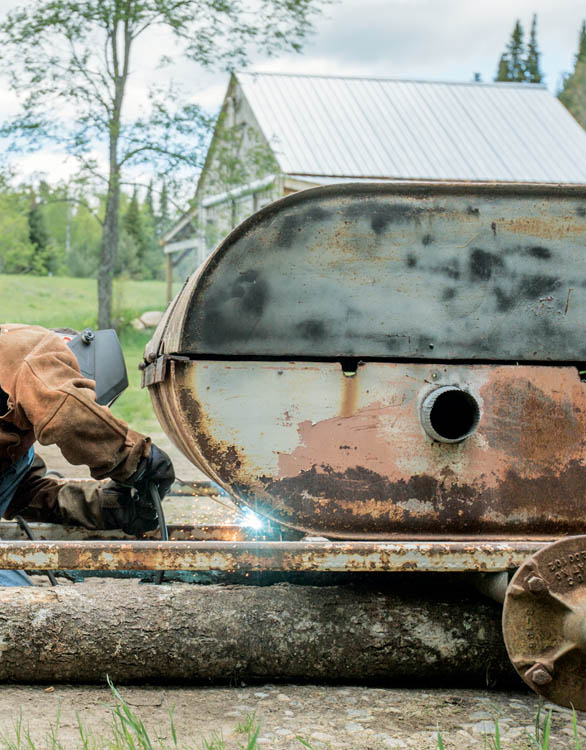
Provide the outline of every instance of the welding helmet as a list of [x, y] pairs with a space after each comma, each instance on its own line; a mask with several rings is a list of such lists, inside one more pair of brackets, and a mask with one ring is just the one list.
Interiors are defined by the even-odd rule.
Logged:
[[82, 376], [95, 381], [96, 398], [97, 404], [110, 406], [128, 386], [127, 372], [123, 354], [118, 337], [115, 331], [111, 329], [94, 331], [89, 328], [80, 333], [67, 333], [62, 329], [54, 330], [67, 345], [76, 357]]

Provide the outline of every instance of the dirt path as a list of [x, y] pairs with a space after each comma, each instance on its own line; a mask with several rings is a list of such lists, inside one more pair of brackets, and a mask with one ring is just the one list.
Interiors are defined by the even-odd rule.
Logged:
[[[494, 719], [498, 717], [503, 750], [519, 750], [536, 746], [527, 738], [535, 733], [534, 723], [538, 701], [530, 694], [463, 690], [427, 690], [277, 685], [241, 686], [227, 688], [196, 688], [162, 687], [122, 688], [121, 693], [134, 712], [143, 719], [150, 732], [166, 737], [172, 747], [168, 713], [172, 708], [180, 747], [202, 748], [202, 738], [211, 738], [214, 733], [224, 738], [226, 748], [238, 748], [247, 735], [241, 731], [253, 714], [262, 723], [257, 746], [287, 750], [304, 748], [296, 737], [301, 737], [316, 750], [343, 748], [347, 750], [424, 750], [437, 748], [437, 726], [441, 729], [446, 748], [484, 748], [485, 736], [494, 734]], [[97, 735], [109, 736], [112, 698], [107, 688], [58, 686], [52, 687], [3, 687], [0, 693], [0, 728], [8, 733], [19, 710], [34, 739], [40, 744], [61, 709], [60, 739], [67, 750], [78, 748], [77, 712], [83, 724]], [[573, 748], [570, 712], [554, 706], [551, 749]], [[586, 738], [582, 715], [579, 737]]]

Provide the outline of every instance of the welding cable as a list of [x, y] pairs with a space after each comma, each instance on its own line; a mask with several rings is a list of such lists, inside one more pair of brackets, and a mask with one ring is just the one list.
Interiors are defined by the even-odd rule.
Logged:
[[[149, 491], [158, 516], [159, 521], [160, 537], [161, 541], [168, 541], [169, 537], [160, 495], [157, 486], [154, 482], [149, 482]], [[163, 581], [165, 570], [159, 570], [155, 575], [155, 584], [160, 585]]]
[[[29, 526], [22, 516], [16, 515], [14, 519], [30, 541], [36, 541], [36, 540]], [[57, 586], [58, 584], [56, 577], [52, 571], [45, 571], [48, 577], [52, 586]]]

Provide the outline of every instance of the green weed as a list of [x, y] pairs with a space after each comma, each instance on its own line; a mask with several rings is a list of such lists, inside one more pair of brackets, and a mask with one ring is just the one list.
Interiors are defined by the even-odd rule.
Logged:
[[254, 750], [257, 745], [257, 740], [260, 733], [261, 725], [261, 721], [256, 719], [256, 711], [251, 714], [248, 714], [243, 721], [239, 722], [236, 728], [236, 731], [241, 734], [245, 734], [247, 739], [246, 750]]
[[582, 750], [583, 746], [581, 741], [578, 736], [578, 730], [576, 713], [574, 708], [572, 706], [572, 724], [574, 744], [574, 750]]
[[203, 738], [201, 746], [202, 750], [224, 750], [225, 746], [225, 743], [221, 734], [215, 732], [208, 738]]

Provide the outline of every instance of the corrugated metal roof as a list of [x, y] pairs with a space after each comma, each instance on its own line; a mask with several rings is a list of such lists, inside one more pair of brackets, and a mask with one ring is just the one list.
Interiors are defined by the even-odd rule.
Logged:
[[527, 84], [452, 83], [256, 73], [238, 73], [237, 78], [265, 136], [273, 148], [282, 171], [288, 175], [404, 179], [586, 183], [586, 133], [553, 95], [544, 86]]

